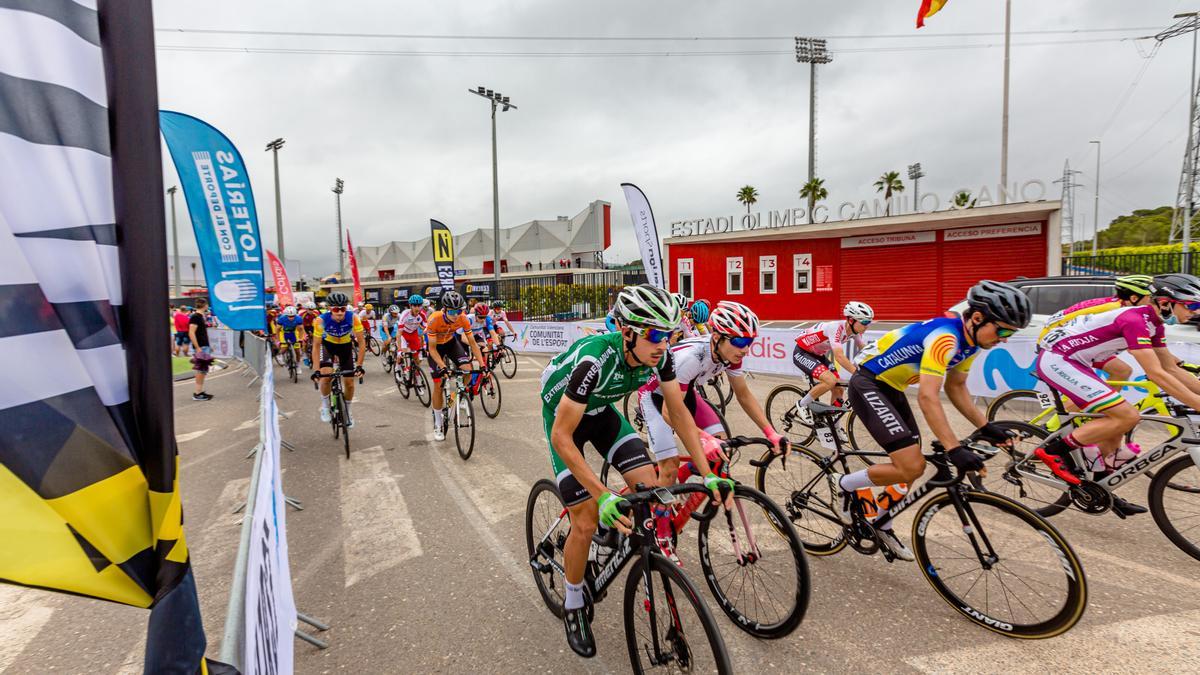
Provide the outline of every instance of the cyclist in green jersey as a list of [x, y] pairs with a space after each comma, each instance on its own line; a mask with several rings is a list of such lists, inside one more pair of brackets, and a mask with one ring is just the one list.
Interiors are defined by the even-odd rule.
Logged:
[[685, 405], [668, 347], [671, 336], [679, 329], [682, 314], [677, 302], [664, 290], [648, 285], [625, 288], [619, 295], [613, 310], [620, 331], [584, 337], [552, 360], [542, 374], [542, 412], [559, 494], [569, 511], [571, 527], [564, 549], [565, 580], [564, 621], [569, 646], [580, 656], [593, 657], [597, 651], [585, 610], [584, 578], [589, 546], [598, 522], [630, 534], [632, 524], [617, 508], [626, 499], [609, 491], [583, 457], [582, 446], [589, 441], [621, 473], [627, 485], [672, 485], [675, 476], [658, 477], [644, 442], [613, 404], [655, 376], [663, 383], [664, 405], [677, 433], [716, 500], [720, 500], [722, 486], [730, 494], [734, 482], [714, 475], [702, 449], [698, 430]]

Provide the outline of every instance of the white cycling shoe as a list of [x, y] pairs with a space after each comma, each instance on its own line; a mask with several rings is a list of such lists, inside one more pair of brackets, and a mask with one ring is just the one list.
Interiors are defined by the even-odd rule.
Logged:
[[331, 423], [331, 412], [329, 407], [322, 405], [319, 408], [319, 412], [320, 418], [323, 423]]
[[891, 552], [896, 557], [905, 561], [914, 561], [915, 557], [911, 550], [906, 547], [891, 530], [877, 529], [876, 531], [880, 540]]
[[815, 425], [815, 418], [809, 407], [801, 406], [798, 401], [795, 408], [797, 419], [807, 426], [811, 427]]

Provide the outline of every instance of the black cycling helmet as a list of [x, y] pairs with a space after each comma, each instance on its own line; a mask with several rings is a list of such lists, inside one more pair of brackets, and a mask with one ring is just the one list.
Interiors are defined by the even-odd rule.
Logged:
[[1032, 313], [1028, 296], [1018, 288], [1009, 284], [990, 280], [982, 280], [969, 290], [967, 299], [970, 310], [982, 312], [987, 319], [1005, 323], [1017, 328], [1024, 328], [1030, 323]]
[[344, 293], [335, 291], [327, 296], [326, 299], [327, 304], [331, 307], [340, 306], [346, 307], [350, 304], [349, 298]]
[[1152, 283], [1152, 293], [1155, 298], [1164, 298], [1180, 302], [1200, 302], [1200, 279], [1193, 275], [1178, 273], [1169, 273], [1155, 276]]
[[456, 291], [451, 290], [444, 293], [440, 296], [439, 305], [442, 310], [463, 310], [465, 307], [465, 302], [463, 296]]

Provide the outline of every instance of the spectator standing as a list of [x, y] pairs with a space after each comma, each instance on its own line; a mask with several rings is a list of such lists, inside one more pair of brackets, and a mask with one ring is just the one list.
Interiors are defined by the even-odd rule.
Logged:
[[174, 327], [174, 356], [188, 356], [190, 352], [189, 322], [191, 317], [184, 311], [185, 307], [181, 306], [176, 308], [172, 316]]
[[214, 358], [212, 354], [208, 336], [208, 328], [205, 313], [208, 303], [206, 299], [202, 298], [196, 301], [195, 311], [189, 319], [189, 340], [194, 351], [192, 362], [195, 373], [195, 386], [192, 399], [198, 401], [206, 401], [211, 400], [213, 396], [204, 391], [204, 381]]

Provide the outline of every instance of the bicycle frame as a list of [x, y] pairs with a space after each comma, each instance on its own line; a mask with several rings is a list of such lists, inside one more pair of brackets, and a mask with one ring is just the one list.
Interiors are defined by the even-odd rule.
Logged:
[[[1150, 380], [1129, 381], [1121, 380], [1106, 380], [1107, 384], [1118, 390], [1129, 388], [1144, 390], [1147, 394], [1133, 406], [1144, 416], [1148, 411], [1161, 416], [1170, 415], [1166, 405], [1158, 395], [1162, 390]], [[1052, 430], [1057, 430], [1065, 423], [1061, 418], [1060, 406], [1055, 405], [1054, 400], [1056, 396], [1035, 390], [1038, 402], [1044, 407], [1042, 411], [1029, 420], [1030, 424], [1050, 429], [1050, 425], [1057, 425]], [[1058, 396], [1060, 403], [1062, 396]]]

